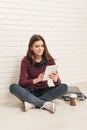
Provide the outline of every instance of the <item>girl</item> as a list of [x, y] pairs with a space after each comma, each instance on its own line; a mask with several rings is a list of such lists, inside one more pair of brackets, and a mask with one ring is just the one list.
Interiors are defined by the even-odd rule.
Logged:
[[46, 67], [46, 66], [51, 65], [55, 65], [55, 62], [53, 58], [50, 54], [48, 50], [44, 39], [42, 36], [35, 34], [30, 39], [28, 49], [26, 56], [22, 59], [20, 72], [19, 83], [20, 84], [11, 84], [10, 87], [10, 92], [16, 96], [17, 97], [24, 102], [24, 107], [26, 112], [27, 111], [31, 108], [36, 108], [36, 107], [48, 110], [49, 111], [52, 113], [56, 112], [55, 111], [55, 103], [51, 101], [53, 100], [61, 97], [66, 93], [67, 89], [67, 85], [66, 84], [62, 84], [57, 71], [49, 74], [49, 78], [53, 81], [54, 85], [55, 86], [50, 87], [47, 80], [44, 81], [43, 78]]

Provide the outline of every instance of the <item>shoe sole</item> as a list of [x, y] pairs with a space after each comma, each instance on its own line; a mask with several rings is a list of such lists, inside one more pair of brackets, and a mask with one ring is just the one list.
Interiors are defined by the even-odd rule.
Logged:
[[53, 109], [52, 113], [54, 113], [56, 109], [55, 107], [55, 103], [53, 103]]
[[29, 110], [28, 106], [26, 102], [24, 102], [24, 108], [25, 112]]

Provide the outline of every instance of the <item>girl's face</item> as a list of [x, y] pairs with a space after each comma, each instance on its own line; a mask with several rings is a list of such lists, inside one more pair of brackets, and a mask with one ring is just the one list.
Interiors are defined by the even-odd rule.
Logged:
[[32, 45], [31, 49], [34, 53], [36, 56], [42, 56], [44, 51], [44, 44], [42, 40], [40, 40], [35, 42], [34, 41], [33, 47]]

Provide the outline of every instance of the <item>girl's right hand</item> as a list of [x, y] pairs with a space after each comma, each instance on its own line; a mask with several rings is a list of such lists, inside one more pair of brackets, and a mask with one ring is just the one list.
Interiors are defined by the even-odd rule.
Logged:
[[44, 73], [40, 73], [42, 74], [39, 74], [38, 79], [39, 82], [43, 80]]
[[37, 78], [33, 80], [34, 85], [35, 84], [43, 80], [44, 73], [40, 73], [42, 74], [39, 74]]

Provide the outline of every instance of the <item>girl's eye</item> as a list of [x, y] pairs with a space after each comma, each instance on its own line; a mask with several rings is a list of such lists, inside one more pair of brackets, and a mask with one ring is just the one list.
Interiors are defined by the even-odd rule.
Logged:
[[45, 47], [42, 45], [43, 46], [36, 45], [35, 47], [37, 48], [41, 47]]
[[34, 46], [37, 48], [40, 46], [38, 45]]
[[44, 47], [44, 45], [40, 46], [43, 47]]

